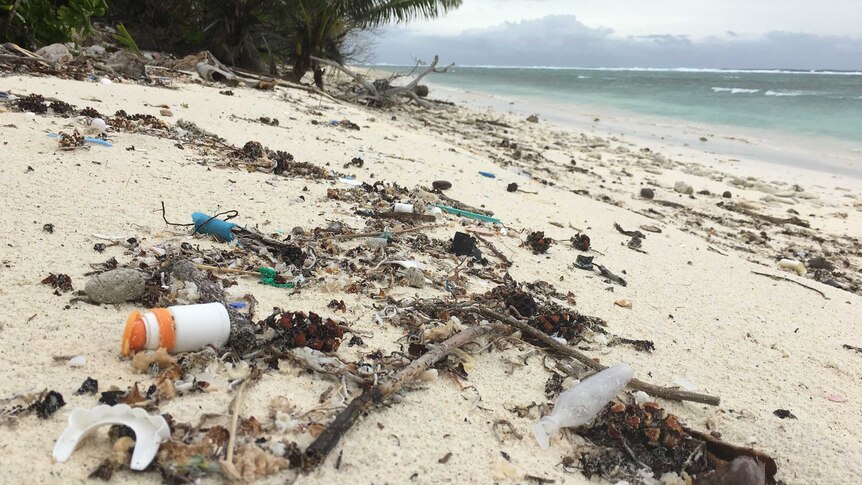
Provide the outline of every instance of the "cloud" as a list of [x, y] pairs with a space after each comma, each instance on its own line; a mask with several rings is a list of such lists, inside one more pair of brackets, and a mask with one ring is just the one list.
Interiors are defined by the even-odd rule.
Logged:
[[425, 35], [395, 28], [387, 30], [380, 39], [375, 61], [389, 63], [409, 63], [412, 57], [428, 59], [439, 53], [442, 61], [466, 65], [544, 66], [576, 67], [735, 68], [835, 69], [857, 70], [862, 68], [862, 38], [783, 32], [771, 32], [756, 38], [746, 38], [730, 32], [725, 36], [693, 40], [687, 36], [673, 35], [617, 36], [612, 29], [588, 27], [573, 15], [551, 15], [539, 19], [505, 23], [489, 28], [468, 30], [453, 36]]

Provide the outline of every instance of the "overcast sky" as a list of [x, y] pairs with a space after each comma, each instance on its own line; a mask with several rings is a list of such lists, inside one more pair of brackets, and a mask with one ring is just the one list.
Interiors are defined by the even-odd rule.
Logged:
[[464, 0], [464, 6], [442, 18], [385, 28], [378, 41], [376, 62], [409, 63], [412, 57], [430, 58], [438, 52], [444, 61], [465, 65], [537, 65], [603, 67], [685, 67], [830, 69], [862, 70], [862, 0]]

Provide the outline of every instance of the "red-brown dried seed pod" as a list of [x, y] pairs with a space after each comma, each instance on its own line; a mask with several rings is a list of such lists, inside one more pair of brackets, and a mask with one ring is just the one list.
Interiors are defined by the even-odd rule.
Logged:
[[660, 410], [662, 409], [660, 405], [658, 403], [654, 402], [647, 402], [642, 405], [643, 409], [650, 410]]
[[318, 351], [322, 350], [324, 343], [322, 340], [314, 340], [308, 344], [308, 347]]
[[682, 434], [684, 431], [677, 419], [675, 415], [668, 415], [664, 421], [664, 425], [676, 432]]
[[621, 413], [625, 411], [626, 409], [626, 405], [621, 403], [613, 403], [611, 407], [611, 411], [614, 413]]
[[294, 336], [293, 341], [293, 345], [297, 347], [302, 347], [306, 346], [307, 342], [306, 341], [306, 337], [305, 333], [301, 332], [299, 332]]
[[644, 431], [647, 437], [651, 443], [657, 443], [659, 439], [661, 434], [661, 430], [657, 428], [648, 428]]

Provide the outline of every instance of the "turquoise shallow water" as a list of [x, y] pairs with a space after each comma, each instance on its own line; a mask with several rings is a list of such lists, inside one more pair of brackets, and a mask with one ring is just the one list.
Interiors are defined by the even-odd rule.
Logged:
[[[433, 76], [433, 84], [521, 98], [611, 108], [696, 122], [763, 129], [817, 136], [828, 136], [857, 142], [862, 141], [862, 73], [808, 73], [780, 71], [661, 70], [459, 67], [448, 73]], [[395, 70], [394, 66], [374, 66], [378, 69]]]

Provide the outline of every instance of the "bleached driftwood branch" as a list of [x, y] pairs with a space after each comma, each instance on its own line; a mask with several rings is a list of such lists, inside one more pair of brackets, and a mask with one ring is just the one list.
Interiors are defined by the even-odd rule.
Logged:
[[391, 105], [397, 103], [399, 98], [407, 98], [426, 108], [434, 107], [434, 104], [419, 97], [416, 91], [420, 81], [430, 73], [444, 73], [454, 66], [454, 63], [442, 68], [438, 67], [439, 56], [435, 56], [430, 65], [420, 73], [409, 83], [403, 86], [389, 86], [388, 82], [383, 86], [379, 86], [366, 77], [335, 61], [312, 56], [311, 59], [320, 64], [332, 67], [349, 76], [362, 91], [346, 98], [354, 101], [359, 100], [366, 100], [379, 105]]

